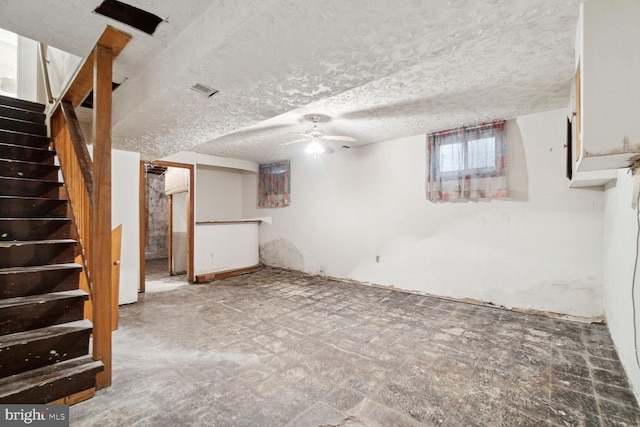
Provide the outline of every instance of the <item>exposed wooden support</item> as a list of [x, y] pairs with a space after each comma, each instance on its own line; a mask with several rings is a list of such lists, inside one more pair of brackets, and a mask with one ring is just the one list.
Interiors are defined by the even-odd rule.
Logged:
[[213, 281], [220, 280], [236, 276], [255, 272], [260, 270], [265, 267], [261, 263], [254, 266], [211, 273], [204, 274], [196, 276], [196, 283], [200, 284]]
[[146, 184], [145, 165], [145, 161], [140, 161], [139, 182], [139, 249], [140, 277], [139, 292], [143, 294], [146, 290], [145, 273], [146, 275], [146, 264], [145, 249], [147, 230], [148, 225], [147, 218], [148, 214]]
[[194, 256], [194, 240], [195, 218], [195, 169], [194, 165], [190, 164], [165, 161], [154, 161], [153, 164], [161, 166], [182, 168], [189, 169], [190, 178], [189, 183], [189, 188], [187, 206], [187, 216], [188, 220], [187, 227], [187, 276], [190, 283], [195, 283]]
[[95, 359], [102, 361], [105, 369], [96, 376], [96, 386], [99, 390], [112, 384], [112, 345], [111, 298], [112, 276], [111, 261], [111, 165], [112, 89], [111, 85], [113, 58], [113, 53], [111, 49], [98, 44], [93, 51], [94, 99], [93, 119], [94, 145], [93, 250], [93, 266], [92, 271], [94, 318], [93, 336], [94, 342], [93, 347]]
[[[63, 99], [72, 103], [73, 107], [79, 106], [93, 88], [93, 74], [95, 58], [95, 51], [93, 51], [85, 61], [81, 67], [72, 84], [64, 95]], [[117, 29], [110, 26], [107, 26], [97, 43], [97, 46], [102, 46], [112, 51], [112, 58], [115, 59], [132, 38], [132, 36]], [[111, 90], [111, 81], [109, 81], [109, 90]]]

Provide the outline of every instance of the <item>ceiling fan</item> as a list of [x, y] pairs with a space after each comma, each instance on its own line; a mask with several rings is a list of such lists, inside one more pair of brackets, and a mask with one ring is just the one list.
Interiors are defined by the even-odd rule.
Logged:
[[310, 119], [314, 124], [312, 130], [306, 133], [292, 133], [295, 135], [299, 135], [304, 136], [304, 138], [280, 144], [281, 145], [289, 145], [306, 141], [311, 141], [305, 150], [310, 154], [319, 154], [325, 151], [332, 153], [335, 151], [325, 142], [328, 141], [357, 142], [357, 139], [353, 137], [347, 136], [325, 135], [323, 131], [319, 129], [317, 124], [320, 120], [320, 116], [311, 116]]

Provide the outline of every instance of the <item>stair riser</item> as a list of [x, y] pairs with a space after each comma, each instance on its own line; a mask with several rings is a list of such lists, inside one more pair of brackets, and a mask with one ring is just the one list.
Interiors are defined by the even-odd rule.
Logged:
[[22, 109], [14, 108], [9, 107], [0, 105], [0, 117], [4, 117], [22, 120], [24, 121], [41, 124], [44, 124], [45, 120], [45, 114]]
[[5, 179], [0, 176], [0, 195], [9, 196], [34, 197], [53, 198], [60, 199], [60, 194], [61, 184], [56, 182], [48, 181], [25, 181], [13, 179]]
[[47, 130], [45, 124], [35, 123], [29, 122], [11, 118], [0, 117], [0, 129], [7, 130], [41, 136], [47, 136]]
[[21, 133], [13, 132], [5, 130], [0, 130], [0, 142], [8, 143], [23, 146], [41, 148], [45, 148], [49, 145], [50, 141], [46, 136], [37, 136]]
[[36, 199], [0, 199], [0, 218], [31, 218], [46, 217], [65, 218], [67, 214], [66, 200]]
[[96, 385], [96, 374], [104, 369], [92, 369], [87, 371], [76, 374], [71, 377], [67, 377], [56, 379], [52, 381], [48, 380], [36, 385], [26, 390], [22, 390], [6, 395], [0, 396], [0, 404], [46, 404], [77, 393], [94, 388]]
[[54, 151], [38, 149], [13, 145], [0, 144], [0, 158], [39, 163], [43, 163], [49, 165], [53, 165], [54, 163], [55, 152]]
[[91, 330], [87, 330], [73, 331], [63, 335], [59, 335], [37, 339], [22, 344], [7, 346], [0, 346], [0, 377], [6, 377], [63, 361], [68, 360], [87, 354], [89, 345], [89, 338]]
[[77, 296], [63, 299], [15, 307], [9, 307], [0, 309], [0, 335], [36, 329], [58, 324], [75, 321], [83, 319], [84, 304], [85, 298]]
[[47, 244], [25, 245], [5, 247], [0, 247], [0, 268], [32, 266], [51, 264], [70, 263], [74, 261], [75, 255], [75, 243], [45, 243]]
[[38, 272], [19, 272], [0, 274], [0, 299], [36, 295], [51, 292], [58, 292], [78, 289], [80, 268], [71, 270], [53, 270]]
[[71, 225], [70, 221], [54, 220], [45, 219], [41, 220], [13, 219], [12, 220], [0, 219], [0, 241], [25, 240], [38, 240], [71, 238]]
[[40, 104], [15, 98], [3, 96], [0, 96], [0, 105], [8, 106], [25, 110], [42, 113], [45, 107], [43, 104]]
[[58, 173], [59, 168], [56, 166], [43, 164], [31, 163], [13, 162], [4, 160], [0, 160], [0, 176], [13, 178], [36, 179], [54, 181], [58, 181], [59, 178]]

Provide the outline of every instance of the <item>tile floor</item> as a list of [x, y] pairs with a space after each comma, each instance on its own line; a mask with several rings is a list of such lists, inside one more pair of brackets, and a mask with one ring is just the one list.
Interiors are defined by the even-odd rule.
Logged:
[[113, 387], [99, 391], [93, 399], [71, 407], [71, 426], [561, 426], [640, 426], [640, 413], [605, 326], [584, 324], [470, 305], [367, 286], [342, 283], [267, 268], [259, 272], [205, 285], [184, 285], [179, 277], [162, 279], [166, 285], [141, 296], [139, 303], [121, 308], [120, 329], [114, 333]]

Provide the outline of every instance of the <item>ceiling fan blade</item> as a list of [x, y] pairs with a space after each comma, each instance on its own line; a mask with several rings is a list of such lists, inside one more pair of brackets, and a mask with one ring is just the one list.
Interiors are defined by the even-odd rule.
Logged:
[[306, 136], [310, 138], [311, 138], [312, 135], [308, 133], [291, 132], [289, 133], [292, 135]]
[[357, 142], [357, 139], [353, 137], [347, 136], [338, 136], [326, 135], [322, 138], [329, 140], [337, 141], [350, 142]]
[[301, 142], [310, 140], [310, 138], [302, 138], [304, 139], [300, 139], [292, 141], [279, 144], [280, 146], [284, 146], [293, 144]]

